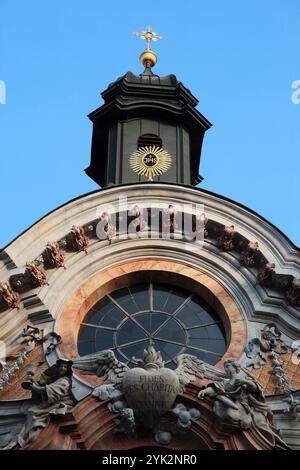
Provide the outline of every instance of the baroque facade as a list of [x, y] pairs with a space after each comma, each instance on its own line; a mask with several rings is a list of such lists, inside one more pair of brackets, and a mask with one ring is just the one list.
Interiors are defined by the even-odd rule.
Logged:
[[300, 252], [284, 234], [262, 217], [243, 205], [195, 186], [203, 179], [198, 172], [204, 134], [212, 124], [196, 109], [197, 99], [174, 76], [160, 77], [152, 72], [157, 58], [149, 47], [140, 57], [145, 69], [139, 76], [129, 72], [110, 85], [103, 93], [104, 104], [89, 116], [93, 124], [91, 163], [85, 172], [103, 188], [75, 199], [42, 218], [0, 252], [0, 323], [2, 355], [0, 370], [0, 449], [127, 449], [148, 446], [160, 446], [172, 449], [300, 449], [300, 322]]

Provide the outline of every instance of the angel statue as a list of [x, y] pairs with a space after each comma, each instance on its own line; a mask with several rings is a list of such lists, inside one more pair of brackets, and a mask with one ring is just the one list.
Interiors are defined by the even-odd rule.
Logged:
[[3, 449], [11, 449], [24, 446], [32, 442], [44, 428], [46, 428], [50, 421], [51, 415], [62, 415], [69, 411], [76, 403], [71, 391], [72, 381], [72, 361], [67, 361], [59, 359], [56, 364], [50, 367], [42, 373], [38, 381], [33, 380], [34, 371], [36, 367], [32, 364], [28, 367], [26, 379], [22, 384], [23, 388], [31, 391], [32, 395], [31, 399], [25, 401], [23, 407], [23, 411], [25, 415], [25, 422], [19, 432], [14, 435], [10, 434], [7, 441], [0, 447]]
[[247, 369], [243, 367], [235, 360], [229, 359], [224, 363], [225, 379], [208, 384], [197, 394], [200, 401], [206, 397], [210, 397], [214, 398], [214, 404], [213, 411], [218, 418], [222, 421], [247, 429], [254, 423], [273, 446], [287, 449], [287, 446], [281, 438], [273, 423], [273, 415], [271, 409], [267, 404], [261, 386]]
[[[128, 412], [128, 408], [132, 409], [136, 424], [147, 430], [153, 430], [158, 423], [161, 416], [171, 409], [176, 399], [177, 395], [183, 393], [185, 386], [198, 377], [203, 379], [205, 371], [204, 363], [192, 355], [184, 354], [178, 356], [176, 360], [178, 366], [176, 370], [166, 368], [160, 352], [156, 351], [152, 345], [144, 352], [143, 359], [134, 359], [139, 366], [131, 369], [123, 363], [117, 360], [112, 350], [107, 350], [82, 357], [73, 361], [73, 367], [82, 370], [84, 374], [96, 375], [108, 380], [114, 384], [114, 391], [106, 384], [100, 387], [99, 396], [112, 397], [116, 390], [122, 393], [126, 401], [125, 407], [130, 418], [131, 433], [135, 434], [132, 428], [133, 416]], [[120, 395], [117, 400], [120, 404]]]

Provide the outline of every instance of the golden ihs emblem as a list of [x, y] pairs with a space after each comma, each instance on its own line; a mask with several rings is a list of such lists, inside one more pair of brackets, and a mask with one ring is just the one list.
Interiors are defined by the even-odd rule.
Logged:
[[172, 158], [170, 154], [165, 150], [161, 148], [153, 146], [145, 146], [137, 149], [130, 157], [130, 165], [133, 171], [141, 175], [145, 175], [148, 177], [148, 181], [153, 181], [154, 176], [160, 175], [165, 172], [170, 168], [172, 162]]

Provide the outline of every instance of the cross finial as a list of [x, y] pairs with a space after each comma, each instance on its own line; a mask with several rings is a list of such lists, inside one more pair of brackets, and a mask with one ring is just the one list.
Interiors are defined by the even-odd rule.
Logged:
[[151, 41], [155, 41], [164, 39], [164, 37], [162, 36], [157, 35], [157, 33], [152, 30], [151, 26], [148, 26], [146, 29], [140, 32], [133, 32], [134, 35], [139, 37], [142, 39], [147, 41], [147, 48], [140, 56], [140, 58], [141, 64], [145, 66], [145, 70], [149, 70], [151, 74], [151, 68], [155, 65], [157, 61], [157, 57], [155, 53], [151, 50]]
[[149, 26], [146, 28], [147, 29], [140, 32], [133, 32], [134, 35], [139, 37], [142, 39], [147, 41], [147, 49], [148, 51], [151, 50], [151, 41], [155, 41], [164, 39], [164, 37], [162, 36], [157, 35], [157, 33], [153, 31], [151, 26]]

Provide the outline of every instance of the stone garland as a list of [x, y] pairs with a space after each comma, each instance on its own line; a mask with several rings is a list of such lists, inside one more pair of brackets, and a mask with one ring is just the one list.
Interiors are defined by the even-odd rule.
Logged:
[[[116, 227], [112, 224], [111, 215], [106, 212], [100, 216], [99, 220], [83, 226], [72, 226], [70, 232], [62, 239], [57, 242], [48, 242], [45, 250], [39, 257], [32, 261], [26, 263], [26, 269], [24, 274], [12, 276], [18, 279], [11, 285], [9, 280], [4, 283], [0, 283], [0, 301], [9, 309], [20, 308], [20, 292], [23, 288], [28, 291], [31, 288], [40, 287], [45, 285], [49, 285], [46, 273], [44, 269], [50, 269], [63, 267], [65, 270], [65, 255], [62, 250], [68, 251], [68, 247], [78, 252], [84, 251], [86, 254], [89, 243], [89, 237], [95, 236], [97, 222], [100, 222], [104, 236], [100, 239], [105, 239], [111, 242], [116, 233]], [[261, 255], [258, 242], [248, 242], [246, 249], [240, 253], [240, 259], [241, 265], [250, 268], [257, 267]], [[234, 250], [236, 246], [235, 240], [238, 233], [235, 229], [234, 225], [225, 226], [221, 235], [217, 236], [216, 243], [219, 249], [226, 252]], [[294, 278], [292, 282], [288, 284], [285, 292], [286, 300], [286, 305], [298, 308], [300, 307], [300, 280]], [[275, 264], [266, 262], [257, 275], [256, 285], [267, 287], [271, 286], [273, 277], [275, 274]], [[137, 232], [147, 230], [148, 226], [143, 217], [141, 209], [136, 205], [133, 210], [137, 220], [136, 228]], [[173, 232], [177, 226], [176, 219], [176, 208], [170, 204], [166, 212], [169, 218], [169, 224]], [[201, 219], [201, 226], [204, 231], [204, 237], [208, 239], [209, 233], [209, 220], [204, 213]]]

